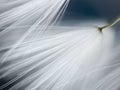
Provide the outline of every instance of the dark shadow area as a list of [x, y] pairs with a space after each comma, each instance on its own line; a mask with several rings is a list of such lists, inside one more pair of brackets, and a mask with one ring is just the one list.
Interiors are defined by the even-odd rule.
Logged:
[[119, 17], [120, 13], [120, 1], [118, 0], [70, 0], [69, 6], [68, 7], [64, 15], [63, 21], [64, 20], [71, 20], [69, 19], [74, 20], [72, 19], [76, 20], [80, 19], [78, 20], [85, 19], [96, 19], [100, 18], [98, 19], [102, 18], [107, 20], [110, 21], [118, 17]]

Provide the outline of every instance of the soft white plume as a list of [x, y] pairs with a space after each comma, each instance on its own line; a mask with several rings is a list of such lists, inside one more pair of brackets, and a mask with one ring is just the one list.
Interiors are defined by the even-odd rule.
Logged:
[[[63, 14], [68, 4], [69, 0], [14, 0], [16, 1], [1, 0], [0, 4], [2, 9], [0, 16], [0, 26], [1, 30], [0, 35], [0, 63], [1, 61], [0, 68], [0, 82], [5, 81], [0, 87], [1, 90], [8, 90], [6, 89], [13, 90], [114, 90], [119, 89], [120, 76], [119, 63], [119, 57], [120, 53], [119, 50], [120, 48], [118, 44], [114, 44], [116, 39], [115, 32], [112, 28], [110, 29], [106, 29], [105, 31], [101, 32], [96, 28], [92, 26], [88, 26], [87, 23], [77, 26], [73, 27], [69, 26], [68, 27], [60, 26], [54, 26], [54, 22], [59, 18], [59, 15]], [[94, 25], [97, 23], [102, 24], [106, 23], [104, 21], [100, 22], [96, 21]]]

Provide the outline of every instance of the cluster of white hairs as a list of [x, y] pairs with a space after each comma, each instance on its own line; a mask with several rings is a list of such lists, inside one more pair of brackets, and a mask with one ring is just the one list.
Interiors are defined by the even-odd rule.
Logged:
[[[56, 0], [58, 1], [54, 0], [26, 0], [26, 2], [23, 0], [19, 1], [15, 1], [14, 0], [13, 5], [17, 3], [21, 3], [20, 4], [19, 6], [16, 6], [10, 10], [9, 10], [5, 12], [0, 15], [0, 27], [8, 26], [7, 28], [2, 31], [1, 30], [0, 37], [3, 37], [1, 36], [7, 33], [12, 32], [13, 32], [13, 27], [31, 25], [28, 29], [27, 28], [24, 34], [8, 52], [3, 56], [2, 61], [4, 61], [10, 54], [11, 53], [13, 52], [16, 47], [20, 45], [20, 44], [28, 35], [34, 31], [39, 27], [39, 31], [38, 34], [43, 33], [49, 24], [54, 21], [58, 19], [59, 15], [61, 15], [64, 11], [68, 3], [68, 0]], [[12, 0], [10, 3], [6, 3], [5, 6], [10, 6], [8, 5], [12, 4]]]
[[[119, 45], [114, 48], [114, 44], [115, 36], [114, 30], [109, 28], [103, 31], [91, 26], [87, 26], [86, 23], [82, 25], [75, 27], [54, 26], [56, 21], [64, 12], [70, 0], [14, 0], [16, 1], [8, 0], [1, 0], [0, 3], [0, 30], [1, 28], [0, 35], [0, 84], [1, 82], [0, 90], [8, 90], [6, 89], [13, 90], [115, 90], [119, 89], [120, 78], [119, 57], [120, 54], [119, 49], [120, 49]], [[105, 22], [100, 22], [100, 24]], [[94, 22], [97, 23], [98, 21]]]

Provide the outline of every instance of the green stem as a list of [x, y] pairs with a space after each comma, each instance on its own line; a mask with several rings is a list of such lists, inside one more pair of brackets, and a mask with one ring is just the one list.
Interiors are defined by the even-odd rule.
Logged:
[[109, 28], [113, 26], [119, 22], [120, 20], [120, 18], [117, 19], [112, 23], [102, 27], [98, 27], [98, 29], [101, 33], [104, 29]]

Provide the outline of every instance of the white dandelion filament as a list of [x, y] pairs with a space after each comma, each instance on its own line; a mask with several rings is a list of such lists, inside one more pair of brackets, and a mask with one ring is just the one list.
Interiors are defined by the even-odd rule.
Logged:
[[[1, 90], [7, 89], [12, 90], [114, 90], [119, 87], [118, 83], [120, 82], [120, 71], [119, 67], [120, 63], [113, 63], [116, 57], [118, 57], [120, 53], [115, 51], [119, 48], [119, 46], [115, 49], [113, 48], [114, 38], [115, 40], [114, 30], [110, 28], [120, 21], [120, 19], [118, 19], [113, 23], [97, 29], [97, 28], [90, 26], [86, 26], [86, 22], [83, 27], [82, 25], [73, 27], [54, 26], [55, 22], [60, 19], [68, 6], [69, 0], [21, 0], [9, 1], [1, 0], [0, 4], [2, 8], [6, 8], [0, 13], [0, 27], [2, 30], [0, 33], [0, 50], [3, 54], [0, 53], [1, 58], [0, 59], [0, 80], [4, 79], [8, 82], [3, 83], [0, 87]], [[110, 68], [114, 71], [108, 72]], [[107, 28], [109, 30], [103, 30]], [[94, 22], [97, 23], [98, 21]], [[73, 31], [66, 31], [71, 30]]]
[[[14, 8], [17, 10], [11, 10], [11, 12], [8, 11], [7, 13], [3, 13], [1, 16], [1, 18], [2, 18], [0, 22], [1, 22], [0, 25], [5, 26], [5, 24], [8, 24], [8, 22], [12, 22], [16, 21], [15, 23], [19, 24], [17, 25], [22, 25], [21, 21], [20, 23], [19, 17], [21, 17], [22, 15], [23, 18], [27, 16], [26, 14], [27, 14], [32, 11], [30, 10], [38, 7], [36, 6], [38, 6], [41, 12], [35, 10], [35, 11], [31, 13], [38, 12], [39, 12], [39, 15], [42, 15], [44, 12], [44, 16], [39, 18], [39, 16], [37, 21], [35, 21], [35, 22], [31, 27], [31, 28], [27, 30], [20, 40], [17, 41], [15, 45], [13, 45], [11, 49], [1, 58], [2, 62], [4, 62], [14, 50], [14, 49], [18, 47], [25, 38], [33, 31], [39, 26], [37, 25], [44, 25], [44, 27], [39, 28], [41, 29], [40, 32], [45, 30], [46, 28], [51, 22], [57, 14], [62, 7], [64, 3], [68, 3], [69, 0], [65, 1], [66, 0], [56, 0], [58, 1], [53, 0], [49, 1], [51, 0], [34, 0], [33, 2], [33, 0], [29, 2], [28, 3], [17, 8], [18, 9]], [[2, 30], [4, 31], [0, 33], [4, 33], [8, 31], [9, 29], [6, 31], [7, 30]], [[48, 6], [49, 7], [45, 7], [46, 2], [47, 3], [49, 3]], [[18, 15], [20, 15], [14, 18], [13, 16], [14, 14]], [[27, 5], [27, 8], [23, 10], [23, 9], [21, 9], [26, 7]], [[5, 15], [10, 14], [8, 17]], [[16, 20], [18, 19], [19, 21], [17, 22]], [[12, 27], [13, 25], [16, 26], [16, 24], [14, 25], [13, 23]], [[6, 16], [5, 18], [2, 16]], [[20, 12], [21, 10], [23, 11], [21, 12]], [[28, 22], [28, 20], [25, 21]], [[46, 11], [47, 9], [47, 13]], [[9, 17], [10, 16], [12, 17]]]

